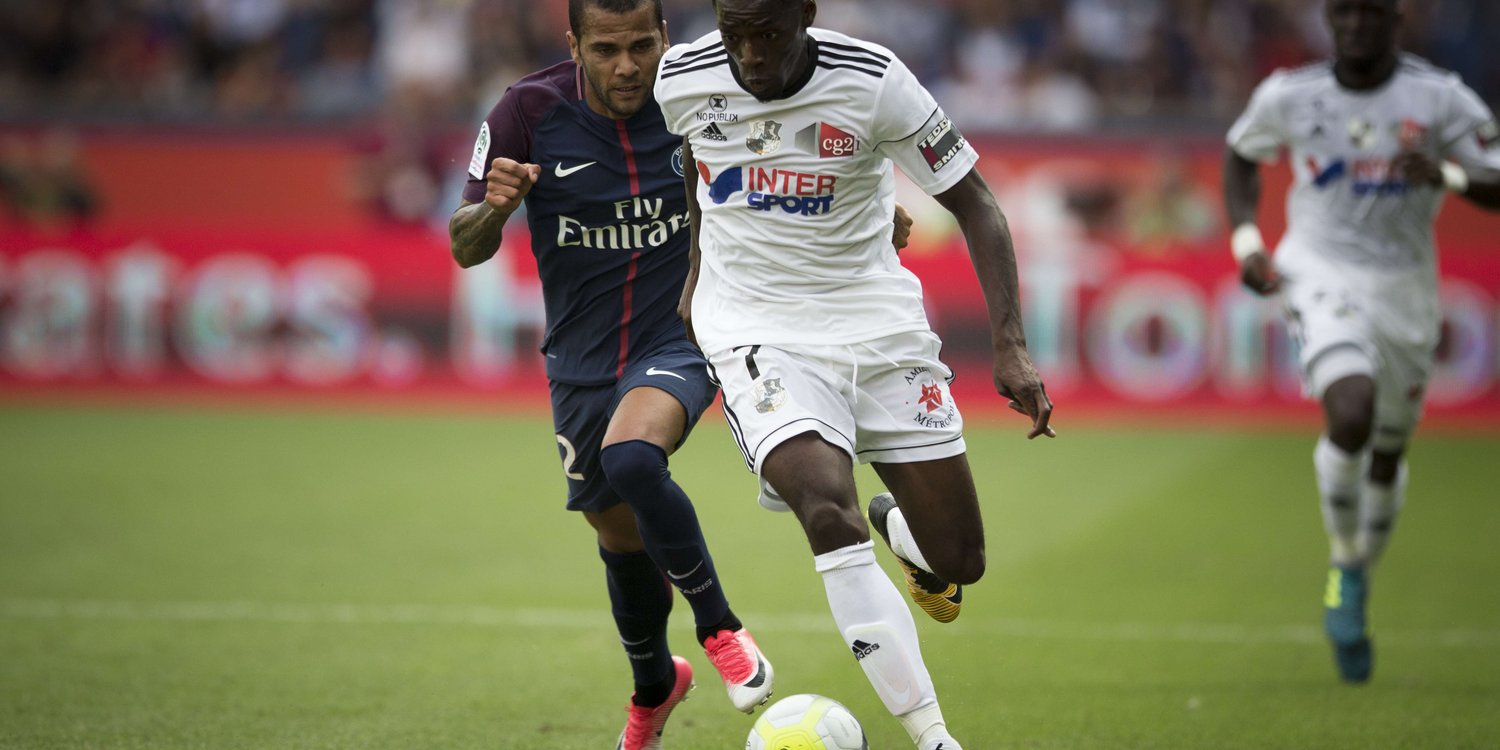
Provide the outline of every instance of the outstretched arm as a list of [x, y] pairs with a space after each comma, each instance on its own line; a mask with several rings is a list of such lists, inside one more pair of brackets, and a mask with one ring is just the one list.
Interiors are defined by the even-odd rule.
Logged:
[[466, 268], [485, 262], [498, 251], [505, 222], [519, 208], [527, 193], [540, 177], [540, 167], [533, 164], [522, 164], [506, 158], [496, 158], [486, 176], [487, 186], [485, 200], [480, 203], [470, 203], [466, 199], [450, 218], [450, 252], [460, 266]]
[[678, 313], [684, 322], [688, 339], [696, 344], [696, 340], [692, 325], [691, 314], [692, 300], [698, 278], [700, 254], [699, 236], [701, 221], [701, 210], [697, 200], [698, 170], [689, 140], [684, 136], [682, 158], [684, 182], [689, 220], [690, 243], [689, 250], [689, 268], [678, 307]]
[[1241, 281], [1246, 287], [1263, 296], [1276, 292], [1280, 286], [1280, 280], [1268, 253], [1256, 223], [1261, 191], [1261, 181], [1258, 163], [1240, 156], [1233, 148], [1226, 148], [1223, 171], [1223, 193], [1227, 215], [1234, 232], [1231, 239], [1233, 253], [1239, 264]]
[[978, 170], [971, 170], [961, 181], [934, 198], [954, 215], [965, 237], [986, 302], [994, 355], [994, 381], [998, 393], [1010, 400], [1009, 407], [1033, 419], [1028, 439], [1043, 435], [1054, 437], [1055, 433], [1048, 425], [1053, 406], [1025, 347], [1025, 337], [1019, 305], [1019, 284], [1013, 244], [1006, 219]]

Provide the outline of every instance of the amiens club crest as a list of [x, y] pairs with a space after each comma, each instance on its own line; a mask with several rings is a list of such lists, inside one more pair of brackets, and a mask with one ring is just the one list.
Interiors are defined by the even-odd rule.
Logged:
[[773, 120], [758, 120], [750, 123], [750, 134], [745, 141], [749, 150], [761, 156], [768, 156], [778, 151], [782, 145], [781, 132], [782, 124]]

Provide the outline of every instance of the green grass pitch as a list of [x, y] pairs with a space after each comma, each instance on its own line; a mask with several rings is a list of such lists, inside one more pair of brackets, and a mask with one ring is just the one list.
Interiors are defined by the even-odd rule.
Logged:
[[[561, 509], [562, 482], [550, 425], [539, 415], [45, 407], [0, 406], [0, 749], [611, 748], [624, 719], [629, 673], [612, 629], [593, 540], [582, 519]], [[970, 426], [969, 447], [985, 506], [990, 568], [956, 623], [943, 627], [913, 610], [951, 729], [970, 748], [1500, 748], [1500, 439], [1424, 433], [1413, 446], [1410, 502], [1373, 592], [1377, 674], [1365, 687], [1339, 684], [1319, 627], [1325, 548], [1311, 480], [1312, 435], [1305, 430], [1074, 427], [1062, 420], [1058, 440], [1026, 442], [1020, 418]], [[763, 511], [719, 416], [712, 412], [673, 463], [674, 474], [695, 500], [730, 598], [777, 666], [777, 693], [816, 692], [844, 701], [862, 721], [876, 750], [911, 747], [837, 637], [806, 544], [791, 517]], [[667, 748], [739, 749], [752, 721], [733, 710], [691, 634], [691, 612], [679, 597], [671, 633], [676, 650], [694, 662], [699, 687], [668, 725]], [[872, 472], [859, 472], [864, 495], [878, 491]]]

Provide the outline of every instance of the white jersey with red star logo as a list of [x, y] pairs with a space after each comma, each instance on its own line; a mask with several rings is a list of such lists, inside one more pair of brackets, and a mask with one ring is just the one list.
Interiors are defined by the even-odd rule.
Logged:
[[971, 170], [979, 157], [905, 65], [887, 49], [824, 29], [810, 29], [811, 75], [783, 99], [759, 101], [739, 84], [737, 71], [717, 32], [669, 50], [661, 62], [655, 92], [669, 130], [688, 139], [698, 166], [697, 200], [702, 212], [699, 277], [692, 312], [696, 337], [706, 352], [747, 344], [847, 344], [904, 332], [928, 330], [919, 281], [901, 265], [891, 243], [894, 191], [893, 163], [930, 195], [948, 190]]

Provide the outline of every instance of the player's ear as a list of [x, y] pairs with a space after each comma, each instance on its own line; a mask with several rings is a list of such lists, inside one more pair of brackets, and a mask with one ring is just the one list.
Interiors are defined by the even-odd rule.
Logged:
[[661, 35], [663, 49], [670, 47], [671, 44], [668, 32], [668, 25], [666, 20], [662, 20], [660, 31]]
[[817, 5], [816, 0], [805, 0], [803, 8], [803, 28], [813, 27], [817, 11]]
[[570, 50], [570, 55], [574, 62], [580, 65], [583, 65], [580, 52], [579, 40], [570, 29], [564, 33]]

